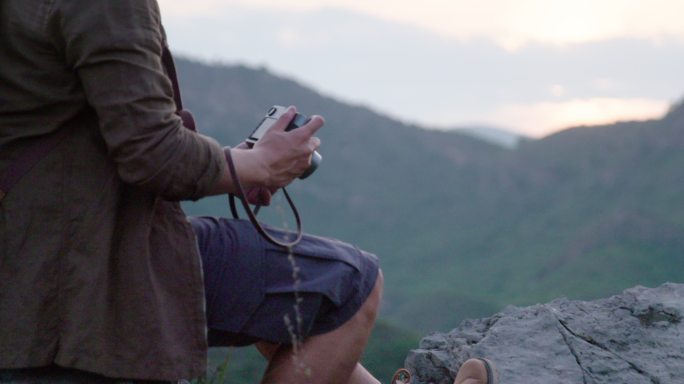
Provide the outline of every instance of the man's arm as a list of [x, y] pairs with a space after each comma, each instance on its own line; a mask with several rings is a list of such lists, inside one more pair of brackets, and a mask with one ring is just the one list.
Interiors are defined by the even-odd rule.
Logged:
[[[234, 186], [227, 168], [223, 149], [213, 140], [183, 128], [181, 120], [175, 113], [171, 83], [163, 70], [161, 62], [162, 40], [159, 10], [154, 0], [80, 1], [59, 1], [60, 23], [68, 63], [78, 72], [88, 100], [98, 114], [101, 132], [122, 179], [127, 182], [153, 191], [169, 199], [196, 199], [208, 195], [234, 192]], [[278, 187], [286, 185], [306, 170], [312, 153], [321, 142], [312, 135], [325, 123], [321, 117], [315, 115], [308, 124], [296, 130], [285, 132], [285, 128], [296, 112], [293, 107], [251, 150], [232, 149], [238, 176], [245, 187]]]
[[99, 119], [100, 130], [112, 159], [116, 163], [119, 175], [126, 182], [152, 191], [169, 199], [196, 199], [206, 195], [226, 171], [224, 156], [221, 146], [213, 140], [185, 129], [180, 118], [176, 115], [171, 84], [161, 65], [162, 40], [160, 18], [156, 0], [81, 1], [57, 1], [54, 11], [68, 64], [78, 73], [88, 102], [95, 110]]

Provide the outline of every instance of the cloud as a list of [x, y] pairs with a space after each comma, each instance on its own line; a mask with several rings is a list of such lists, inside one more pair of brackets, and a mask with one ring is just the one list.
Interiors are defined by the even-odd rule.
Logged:
[[615, 83], [612, 79], [605, 77], [600, 77], [602, 78], [597, 78], [592, 81], [593, 86], [595, 90], [603, 92], [604, 91], [610, 91], [616, 88], [616, 84]]
[[511, 51], [515, 51], [531, 43], [540, 42], [560, 45], [581, 43], [625, 37], [631, 37], [655, 40], [666, 38], [684, 39], [684, 25], [681, 21], [681, 16], [684, 12], [684, 2], [677, 0], [463, 0], [456, 1], [424, 0], [418, 2], [411, 0], [300, 0], [296, 1], [274, 0], [182, 0], [159, 0], [163, 10], [174, 17], [187, 17], [195, 15], [215, 16], [219, 14], [229, 14], [237, 9], [286, 12], [309, 12], [332, 8], [348, 10], [389, 21], [405, 23], [431, 31], [441, 36], [462, 41], [483, 38], [489, 39]]
[[[491, 124], [530, 133], [537, 136], [573, 125], [658, 116], [668, 103], [678, 100], [684, 90], [684, 79], [680, 75], [684, 60], [684, 41], [666, 39], [656, 42], [646, 39], [625, 38], [562, 46], [546, 43], [530, 43], [514, 51], [503, 48], [491, 39], [481, 37], [470, 40], [446, 38], [421, 27], [390, 21], [347, 9], [321, 9], [317, 2], [302, 1], [293, 6], [278, 5], [267, 0], [251, 0], [250, 6], [242, 6], [238, 0], [198, 0], [192, 3], [193, 14], [185, 15], [182, 10], [191, 3], [159, 0], [172, 50], [199, 58], [265, 67], [340, 100], [367, 105], [376, 110], [407, 122], [445, 129], [456, 126]], [[334, 4], [333, 0], [319, 0], [324, 6]], [[482, 2], [490, 7], [498, 1]], [[382, 0], [367, 2], [380, 5]], [[428, 7], [421, 12], [435, 12]], [[400, 0], [396, 7], [406, 6]], [[443, 1], [442, 6], [455, 3]]]
[[560, 102], [545, 102], [526, 104], [515, 104], [505, 105], [497, 109], [493, 114], [492, 122], [504, 126], [510, 126], [510, 122], [515, 121], [515, 131], [534, 137], [540, 137], [561, 129], [573, 126], [610, 124], [618, 121], [643, 120], [661, 117], [669, 109], [670, 103], [665, 100], [649, 99], [589, 98], [587, 99], [578, 99]]
[[559, 84], [555, 84], [550, 87], [550, 93], [555, 97], [561, 97], [565, 95], [565, 88], [563, 85]]

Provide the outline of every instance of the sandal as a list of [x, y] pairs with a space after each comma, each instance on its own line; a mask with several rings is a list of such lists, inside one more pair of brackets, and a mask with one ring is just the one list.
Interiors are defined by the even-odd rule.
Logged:
[[487, 384], [497, 384], [498, 382], [498, 373], [494, 365], [490, 360], [483, 358], [476, 358], [479, 360], [483, 362], [487, 373]]
[[410, 384], [411, 382], [411, 374], [408, 370], [404, 368], [399, 368], [394, 374], [392, 379], [391, 384]]
[[454, 381], [455, 384], [467, 381], [475, 381], [484, 384], [499, 384], [499, 377], [497, 369], [492, 361], [484, 358], [472, 358], [467, 360], [461, 365]]

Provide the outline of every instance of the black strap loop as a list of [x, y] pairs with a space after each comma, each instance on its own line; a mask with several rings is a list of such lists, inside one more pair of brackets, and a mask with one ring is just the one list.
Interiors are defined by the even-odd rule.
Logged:
[[182, 98], [177, 74], [174, 60], [172, 55], [168, 47], [164, 45], [161, 58], [163, 66], [167, 73], [167, 75], [171, 81], [173, 89], [173, 97], [176, 104], [177, 113], [180, 113], [183, 109]]
[[245, 192], [237, 176], [237, 174], [231, 153], [230, 148], [226, 147], [224, 151], [233, 182], [237, 193], [233, 194], [229, 194], [230, 209], [232, 214], [235, 219], [239, 218], [234, 199], [237, 197], [242, 203], [244, 209], [247, 214], [248, 218], [260, 235], [273, 244], [279, 246], [286, 248], [292, 248], [301, 241], [303, 234], [300, 216], [296, 207], [285, 188], [282, 188], [283, 193], [294, 215], [296, 221], [297, 227], [296, 237], [293, 241], [289, 242], [279, 240], [270, 235], [261, 225], [258, 221], [255, 214], [252, 210], [247, 201]]

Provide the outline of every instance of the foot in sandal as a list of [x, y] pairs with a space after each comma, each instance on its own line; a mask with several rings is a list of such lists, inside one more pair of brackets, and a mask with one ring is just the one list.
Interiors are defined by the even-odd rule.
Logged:
[[494, 365], [490, 360], [479, 358], [472, 358], [463, 363], [459, 370], [453, 384], [498, 384], [498, 374]]
[[[494, 365], [490, 360], [479, 358], [473, 358], [466, 361], [460, 368], [454, 381], [454, 384], [498, 384], [498, 374]], [[411, 384], [411, 374], [407, 369], [401, 368], [396, 371], [392, 379], [391, 384]]]

